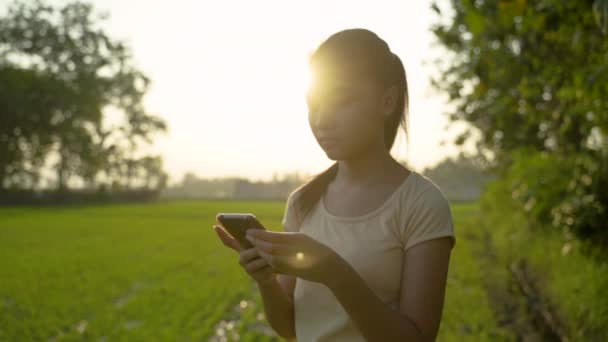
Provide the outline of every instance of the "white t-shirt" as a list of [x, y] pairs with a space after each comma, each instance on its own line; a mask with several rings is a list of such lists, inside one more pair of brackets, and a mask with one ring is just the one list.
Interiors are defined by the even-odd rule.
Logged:
[[[319, 200], [299, 226], [295, 219], [294, 200], [297, 196], [299, 190], [294, 191], [288, 198], [283, 219], [284, 231], [299, 231], [323, 243], [333, 249], [355, 269], [379, 298], [388, 305], [396, 309], [399, 307], [402, 274], [405, 250], [417, 244], [432, 239], [447, 236], [452, 237], [452, 249], [456, 243], [451, 211], [449, 201], [435, 184], [429, 179], [413, 170], [407, 177], [381, 206], [366, 214], [355, 217], [345, 217], [333, 215], [326, 210], [323, 199]], [[363, 337], [333, 294], [325, 285], [297, 278], [294, 297], [296, 336], [298, 342], [347, 341], [364, 341]]]

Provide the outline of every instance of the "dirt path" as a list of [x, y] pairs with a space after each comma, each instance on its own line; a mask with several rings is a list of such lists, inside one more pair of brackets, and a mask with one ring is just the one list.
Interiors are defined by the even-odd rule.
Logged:
[[521, 257], [511, 262], [505, 263], [496, 256], [494, 244], [490, 232], [486, 231], [482, 233], [481, 244], [476, 252], [476, 256], [484, 273], [484, 285], [491, 301], [492, 308], [500, 325], [512, 331], [517, 341], [569, 341], [554, 306], [544, 297], [540, 279], [525, 258]]

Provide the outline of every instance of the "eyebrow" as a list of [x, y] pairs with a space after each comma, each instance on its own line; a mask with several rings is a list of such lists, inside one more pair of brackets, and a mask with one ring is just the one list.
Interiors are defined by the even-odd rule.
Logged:
[[327, 86], [323, 86], [317, 87], [317, 91], [322, 91], [323, 93], [334, 92], [351, 91], [356, 90], [359, 88], [354, 85], [342, 83], [339, 84], [338, 84]]

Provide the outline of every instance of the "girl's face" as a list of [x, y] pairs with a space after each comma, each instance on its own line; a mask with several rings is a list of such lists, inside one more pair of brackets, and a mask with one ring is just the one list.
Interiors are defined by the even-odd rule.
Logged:
[[375, 82], [356, 79], [347, 72], [336, 73], [332, 72], [331, 75], [317, 75], [309, 90], [307, 97], [309, 125], [317, 141], [330, 159], [335, 160], [353, 159], [360, 155], [384, 145], [384, 112], [386, 108], [381, 86]]

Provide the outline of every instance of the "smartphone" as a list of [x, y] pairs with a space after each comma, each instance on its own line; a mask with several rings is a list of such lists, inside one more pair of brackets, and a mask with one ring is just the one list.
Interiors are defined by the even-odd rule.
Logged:
[[254, 247], [250, 241], [246, 239], [246, 229], [260, 229], [264, 230], [266, 229], [252, 213], [217, 213], [216, 218], [217, 222], [230, 233], [229, 234], [236, 239], [243, 248], [248, 249]]

